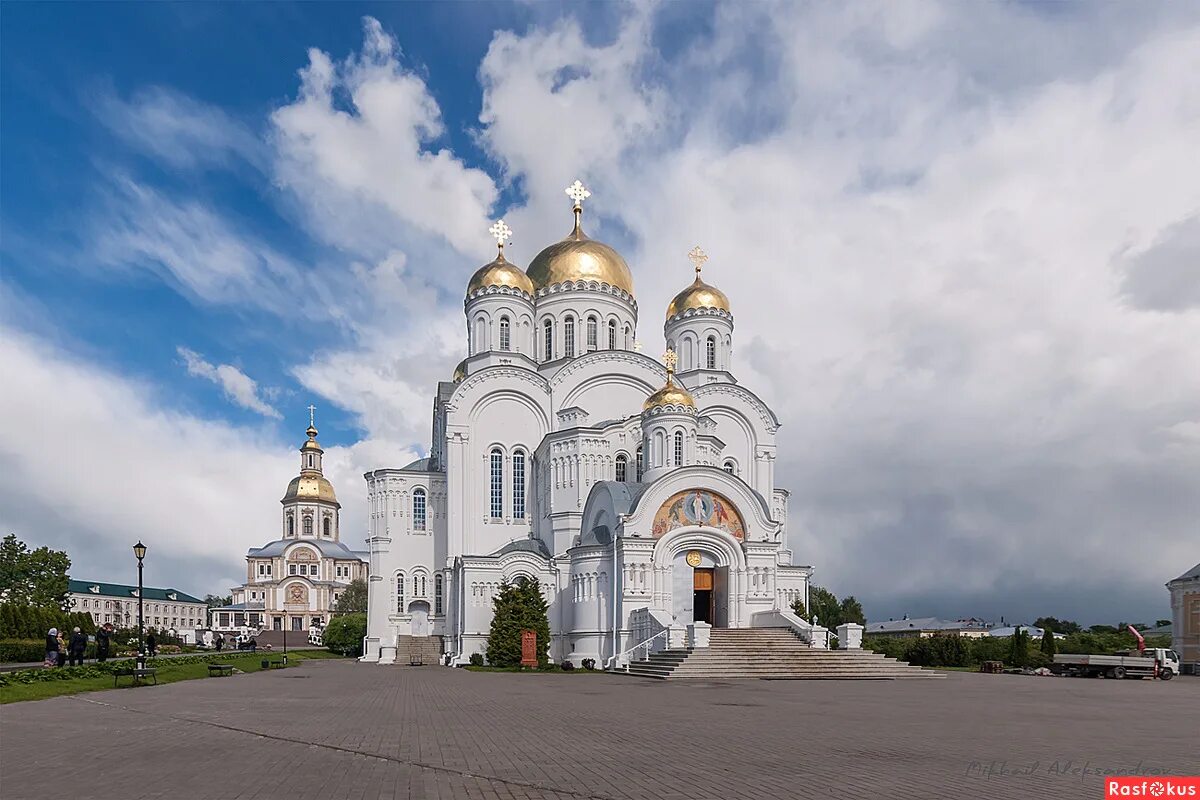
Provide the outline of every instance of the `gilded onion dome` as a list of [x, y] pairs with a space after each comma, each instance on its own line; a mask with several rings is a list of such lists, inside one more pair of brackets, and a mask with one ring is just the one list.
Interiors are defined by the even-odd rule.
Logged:
[[647, 398], [643, 405], [643, 410], [648, 411], [656, 407], [665, 406], [684, 406], [694, 409], [696, 405], [693, 396], [681, 385], [676, 385], [673, 381], [673, 374], [677, 358], [672, 350], [668, 350], [664, 358], [667, 369], [667, 377], [665, 385]]
[[704, 282], [701, 277], [702, 264], [709, 258], [699, 247], [695, 247], [688, 255], [694, 263], [696, 275], [693, 283], [675, 296], [667, 308], [666, 316], [668, 320], [678, 314], [688, 310], [715, 309], [731, 313], [730, 302], [726, 295], [718, 289]]
[[468, 296], [480, 289], [488, 287], [507, 287], [517, 289], [530, 295], [534, 294], [534, 283], [526, 273], [518, 266], [507, 261], [501, 251], [495, 260], [479, 268], [470, 279], [467, 289]]
[[541, 288], [565, 282], [590, 281], [605, 283], [618, 288], [629, 294], [633, 295], [633, 281], [631, 271], [622, 256], [610, 246], [589, 238], [581, 229], [582, 200], [590, 194], [577, 180], [566, 192], [575, 200], [574, 208], [575, 222], [573, 231], [564, 239], [543, 249], [530, 263], [527, 274], [537, 288]]

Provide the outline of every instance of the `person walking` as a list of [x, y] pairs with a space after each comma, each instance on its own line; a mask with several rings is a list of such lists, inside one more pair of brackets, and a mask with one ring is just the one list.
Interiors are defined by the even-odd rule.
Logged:
[[67, 652], [65, 636], [63, 631], [58, 631], [57, 637], [58, 650], [56, 654], [56, 666], [61, 667], [66, 665]]
[[87, 644], [87, 636], [81, 632], [80, 627], [74, 627], [72, 634], [69, 640], [69, 648], [70, 666], [83, 666]]
[[224, 637], [222, 634], [218, 633], [215, 644], [216, 649], [219, 653], [223, 649], [224, 641]]
[[152, 631], [147, 635], [145, 641], [149, 657], [156, 657], [157, 641]]
[[97, 658], [97, 662], [104, 662], [107, 660], [110, 650], [112, 631], [112, 627], [111, 623], [107, 623], [98, 629], [96, 634]]
[[52, 627], [48, 632], [45, 645], [46, 653], [44, 665], [48, 667], [58, 666], [58, 661], [59, 647], [58, 630]]

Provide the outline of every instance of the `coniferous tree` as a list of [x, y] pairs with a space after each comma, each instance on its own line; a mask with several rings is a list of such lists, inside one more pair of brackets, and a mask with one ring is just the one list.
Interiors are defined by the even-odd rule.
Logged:
[[1042, 653], [1046, 655], [1048, 658], [1052, 659], [1056, 652], [1056, 644], [1053, 632], [1049, 629], [1044, 629], [1040, 647]]
[[512, 584], [503, 583], [494, 601], [493, 618], [488, 638], [487, 659], [491, 666], [511, 667], [520, 665], [522, 652], [521, 640], [523, 631], [532, 629], [537, 637], [537, 654], [539, 666], [546, 666], [549, 662], [548, 653], [550, 638], [547, 604], [536, 581], [522, 577]]
[[1029, 634], [1022, 628], [1018, 628], [1010, 639], [1010, 645], [1009, 660], [1010, 666], [1017, 667], [1025, 667], [1028, 663], [1028, 652]]

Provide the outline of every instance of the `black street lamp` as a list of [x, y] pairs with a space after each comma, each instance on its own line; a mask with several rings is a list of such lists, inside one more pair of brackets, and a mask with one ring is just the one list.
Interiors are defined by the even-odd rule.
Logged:
[[146, 659], [144, 647], [143, 628], [143, 560], [147, 551], [146, 546], [139, 541], [133, 548], [138, 564], [138, 650], [137, 665], [139, 669], [144, 669]]

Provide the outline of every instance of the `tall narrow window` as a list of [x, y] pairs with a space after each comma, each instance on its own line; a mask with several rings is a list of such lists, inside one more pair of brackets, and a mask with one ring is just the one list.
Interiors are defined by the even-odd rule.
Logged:
[[525, 454], [521, 449], [513, 452], [512, 469], [512, 491], [513, 517], [517, 519], [524, 519], [526, 515]]
[[708, 369], [717, 369], [716, 346], [716, 338], [712, 336], [707, 337], [706, 363]]
[[624, 349], [628, 350], [632, 348], [631, 334], [631, 330], [630, 326], [626, 325], [624, 329], [624, 336], [625, 342]]
[[588, 318], [587, 323], [586, 335], [587, 339], [587, 350], [590, 352], [598, 349], [598, 319], [593, 316]]
[[674, 435], [674, 467], [682, 466], [684, 458], [684, 436], [682, 431], [676, 431]]
[[548, 361], [553, 360], [554, 346], [554, 330], [552, 320], [548, 319], [544, 323], [544, 361]]
[[725, 462], [723, 467], [726, 472], [730, 474], [735, 474], [736, 468], [734, 462], [730, 460]]
[[313, 467], [313, 458], [312, 454], [308, 454], [308, 467], [311, 468]]
[[644, 468], [644, 463], [643, 448], [640, 444], [636, 451], [636, 479], [639, 483], [642, 479]]
[[426, 529], [426, 522], [427, 500], [425, 490], [421, 488], [416, 488], [413, 493], [412, 502], [413, 530], [422, 531]]
[[303, 521], [303, 535], [310, 538], [313, 534], [313, 522], [312, 517], [305, 517]]
[[397, 597], [396, 609], [398, 613], [403, 613], [405, 609], [405, 577], [403, 573], [398, 573], [396, 579], [396, 599]]
[[610, 320], [608, 323], [608, 349], [616, 349], [616, 341], [617, 325], [615, 320]]
[[326, 537], [331, 537], [331, 519], [327, 517], [323, 521], [323, 535]]
[[490, 516], [494, 519], [503, 518], [503, 454], [499, 448], [491, 450], [490, 461]]
[[615, 480], [618, 482], [627, 482], [627, 457], [623, 454], [617, 456], [615, 464]]
[[290, 516], [287, 519], [287, 537], [294, 537], [294, 518]]
[[575, 356], [575, 319], [571, 316], [567, 316], [564, 320], [564, 357], [571, 358]]
[[510, 322], [507, 317], [501, 317], [499, 324], [499, 348], [502, 352], [511, 350], [511, 343]]
[[439, 615], [443, 613], [443, 595], [444, 579], [442, 574], [438, 572], [435, 576], [434, 584], [435, 582], [434, 613]]

